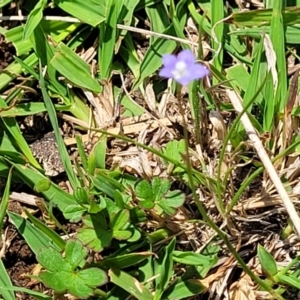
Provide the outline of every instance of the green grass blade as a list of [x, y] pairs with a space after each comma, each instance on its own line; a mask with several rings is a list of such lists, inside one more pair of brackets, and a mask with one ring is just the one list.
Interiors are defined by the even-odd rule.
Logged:
[[140, 61], [134, 46], [131, 35], [127, 34], [124, 39], [123, 42], [123, 46], [122, 44], [119, 50], [119, 53], [121, 57], [125, 62], [132, 72], [136, 79], [137, 78], [139, 77]]
[[[287, 26], [284, 31], [284, 36], [287, 44], [300, 44], [300, 27], [296, 25], [294, 26]], [[256, 39], [260, 39], [261, 37], [262, 28], [247, 28], [243, 29], [241, 28], [230, 32], [231, 35], [246, 36], [252, 37]], [[264, 30], [266, 33], [270, 33], [270, 26], [266, 26], [265, 25]]]
[[[0, 91], [1, 91], [13, 80], [24, 71], [21, 65], [16, 62], [11, 63], [8, 67], [4, 69], [0, 75]], [[37, 56], [33, 53], [24, 60], [24, 63], [32, 67], [33, 66], [38, 62], [38, 60]]]
[[200, 280], [194, 279], [189, 279], [191, 280], [182, 281], [170, 286], [170, 287], [166, 289], [162, 296], [163, 296], [163, 299], [185, 299], [189, 298], [206, 291], [206, 287], [202, 284]]
[[[44, 197], [49, 201], [58, 206], [58, 207], [63, 213], [67, 207], [76, 203], [72, 195], [62, 190], [56, 185], [52, 182], [49, 189], [41, 192]], [[25, 183], [35, 191], [35, 187], [39, 182], [47, 180], [47, 177], [36, 171], [31, 169], [30, 167], [26, 167], [23, 165], [17, 164], [13, 164], [14, 168], [14, 179], [20, 182]], [[9, 170], [7, 166], [6, 161], [0, 160], [0, 173], [3, 177], [7, 176]]]
[[12, 288], [7, 288], [7, 290], [12, 291], [20, 292], [25, 293], [34, 297], [35, 299], [40, 300], [50, 300], [53, 298], [38, 292], [25, 288], [14, 286], [10, 287]]
[[153, 300], [157, 300], [161, 299], [163, 292], [166, 288], [167, 287], [172, 276], [174, 271], [173, 270], [172, 265], [173, 267], [173, 258], [172, 254], [175, 248], [176, 240], [174, 237], [171, 242], [163, 249], [159, 252], [157, 259], [156, 259], [154, 264], [155, 274], [159, 274], [160, 276], [156, 278], [155, 283], [156, 281], [156, 288]]
[[[165, 4], [162, 0], [161, 2], [154, 6], [150, 6], [145, 8], [145, 10], [149, 18], [150, 22], [150, 27], [151, 31], [157, 32], [160, 33], [164, 32], [165, 28], [166, 28], [170, 25], [170, 21], [167, 9]], [[151, 37], [149, 42], [153, 43], [159, 37]]]
[[281, 19], [283, 25], [294, 25], [300, 23], [300, 7], [283, 7], [282, 4], [285, 1], [279, 0], [277, 1], [273, 1], [274, 4], [273, 9], [269, 9], [253, 10], [242, 12], [232, 14], [232, 18], [229, 21], [235, 24], [240, 27], [258, 27], [270, 25], [271, 24], [275, 8], [275, 14], [283, 15]]
[[143, 285], [130, 275], [118, 269], [114, 268], [113, 268], [109, 270], [109, 275], [112, 283], [113, 283], [120, 287], [129, 293], [137, 299], [140, 300], [153, 300], [153, 297], [149, 290]]
[[[137, 88], [143, 81], [144, 79], [152, 74], [162, 65], [162, 61], [161, 58], [163, 54], [172, 53], [175, 49], [177, 45], [176, 42], [175, 42], [171, 40], [157, 39], [149, 48], [141, 64], [140, 69], [140, 76], [134, 85], [133, 90]], [[171, 35], [176, 35], [172, 24], [162, 33], [166, 34]]]
[[106, 3], [107, 7], [106, 8], [107, 10], [106, 21], [100, 24], [99, 41], [99, 49], [98, 53], [99, 61], [99, 68], [100, 74], [102, 79], [108, 79], [110, 75], [111, 70], [111, 66], [115, 50], [116, 40], [117, 36], [117, 32], [119, 32], [116, 27], [122, 7], [123, 6], [122, 1], [107, 0]]
[[106, 1], [102, 1], [84, 0], [86, 1], [78, 0], [63, 0], [65, 1], [58, 0], [54, 0], [54, 2], [57, 6], [71, 15], [79, 19], [83, 22], [89, 24], [94, 27], [98, 25], [105, 20], [105, 13], [106, 9], [105, 4]]
[[[4, 231], [3, 230], [3, 223], [7, 210], [9, 200], [10, 188], [12, 176], [12, 167], [9, 171], [5, 187], [0, 206], [0, 232]], [[2, 238], [0, 235], [0, 240], [1, 242]]]
[[36, 256], [42, 248], [52, 247], [59, 251], [60, 251], [60, 248], [47, 236], [39, 229], [33, 226], [31, 223], [20, 216], [19, 215], [12, 212], [8, 212], [8, 214], [12, 222], [23, 237], [33, 252], [34, 252]]
[[[260, 85], [258, 81], [259, 79], [259, 73], [263, 50], [263, 40], [261, 40], [259, 45], [258, 45], [256, 53], [255, 58], [251, 71], [248, 84], [251, 88], [247, 88], [245, 91], [245, 94], [243, 98], [243, 104], [244, 106], [248, 106], [249, 102], [252, 100], [254, 95], [256, 94], [257, 88]], [[250, 113], [252, 109], [252, 105], [250, 105], [248, 109], [249, 114]]]
[[271, 21], [270, 36], [276, 56], [276, 61], [278, 76], [278, 81], [281, 84], [277, 86], [276, 95], [278, 92], [278, 99], [279, 103], [275, 103], [275, 113], [281, 112], [285, 106], [287, 89], [287, 80], [286, 67], [285, 48], [285, 44], [284, 31], [282, 11], [283, 7], [283, 3], [284, 1], [280, 0], [278, 1], [274, 1], [274, 3]]
[[101, 93], [102, 88], [96, 80], [91, 76], [90, 71], [90, 66], [84, 61], [68, 47], [61, 42], [56, 48], [56, 52], [50, 62], [51, 65], [68, 80], [76, 86], [82, 87], [92, 91], [96, 93]]
[[[212, 9], [211, 16], [211, 22], [213, 34], [212, 39], [212, 47], [215, 51], [213, 60], [213, 64], [217, 70], [221, 71], [223, 62], [223, 41], [224, 23], [220, 22], [224, 17], [224, 8], [223, 1], [221, 0], [211, 0], [211, 11]], [[217, 83], [216, 79], [214, 82]]]
[[23, 34], [23, 38], [24, 40], [28, 39], [42, 19], [43, 15], [43, 10], [47, 3], [47, 0], [39, 0], [31, 11], [28, 17], [24, 30]]
[[[20, 104], [8, 110], [6, 110], [0, 111], [0, 117], [3, 118], [7, 117], [12, 118], [10, 117], [24, 116], [22, 117], [41, 113], [46, 112], [46, 108], [44, 103], [40, 102], [31, 102], [24, 104]], [[60, 104], [54, 106], [57, 111], [68, 111], [70, 107], [71, 106], [65, 105], [58, 105]]]
[[29, 211], [25, 210], [25, 212], [28, 218], [36, 228], [40, 229], [50, 240], [52, 240], [62, 251], [65, 247], [66, 243], [56, 232], [51, 229], [46, 225], [32, 215]]
[[[11, 136], [11, 139], [12, 143], [16, 144], [23, 153], [30, 163], [37, 168], [40, 169], [40, 165], [39, 164], [34, 157], [26, 141], [23, 136], [18, 124], [14, 118], [2, 118], [0, 124], [2, 123], [9, 136]], [[0, 107], [3, 108], [7, 108], [7, 106], [4, 100], [0, 97]]]
[[0, 8], [1, 8], [12, 2], [12, 0], [1, 0], [0, 3]]
[[11, 288], [13, 287], [9, 276], [8, 275], [5, 267], [2, 261], [2, 259], [0, 259], [0, 296], [3, 297], [4, 300], [14, 300], [16, 299], [13, 291]]
[[75, 189], [80, 186], [80, 184], [72, 168], [72, 167], [68, 153], [63, 140], [60, 133], [58, 124], [57, 117], [54, 106], [49, 96], [45, 87], [45, 85], [41, 64], [40, 65], [40, 73], [41, 75], [40, 80], [40, 84], [43, 97], [46, 108], [54, 131], [58, 146], [62, 161], [62, 162], [64, 166], [68, 177], [73, 188]]
[[30, 40], [28, 38], [26, 39], [23, 38], [24, 32], [24, 26], [18, 26], [8, 30], [5, 34], [5, 36], [8, 42], [12, 42], [16, 50], [17, 55], [19, 56], [24, 54], [28, 54], [32, 49], [32, 44]]

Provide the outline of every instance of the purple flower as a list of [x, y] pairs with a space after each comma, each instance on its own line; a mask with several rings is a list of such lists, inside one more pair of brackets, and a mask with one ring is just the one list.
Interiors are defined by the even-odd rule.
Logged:
[[177, 55], [166, 54], [162, 56], [163, 62], [164, 67], [160, 70], [159, 75], [166, 78], [171, 78], [173, 79], [182, 85], [186, 86], [193, 80], [202, 78], [208, 75], [209, 73], [208, 69], [204, 65], [197, 63], [193, 54], [191, 50], [183, 50]]

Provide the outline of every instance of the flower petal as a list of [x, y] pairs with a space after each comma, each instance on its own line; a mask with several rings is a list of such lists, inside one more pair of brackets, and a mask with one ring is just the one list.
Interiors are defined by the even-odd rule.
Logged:
[[195, 62], [195, 57], [191, 50], [187, 50], [189, 49], [185, 50], [184, 50], [179, 53], [177, 57], [177, 61], [183, 61], [188, 67], [194, 64]]
[[177, 82], [184, 86], [186, 86], [194, 79], [190, 77], [192, 76], [190, 75], [186, 75], [188, 76], [183, 76], [177, 79]]
[[162, 68], [159, 72], [159, 76], [167, 78], [173, 78], [173, 72], [172, 74], [173, 68], [171, 67], [166, 67]]
[[177, 59], [175, 55], [167, 54], [166, 54], [162, 56], [162, 59], [164, 67], [173, 67], [173, 69], [176, 63]]
[[201, 64], [196, 63], [198, 64], [195, 64], [189, 68], [189, 72], [191, 76], [191, 80], [200, 79], [208, 75], [209, 74], [209, 70], [203, 65]]

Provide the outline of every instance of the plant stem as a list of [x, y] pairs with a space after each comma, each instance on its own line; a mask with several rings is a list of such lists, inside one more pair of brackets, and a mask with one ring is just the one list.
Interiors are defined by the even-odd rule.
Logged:
[[265, 290], [267, 291], [276, 299], [282, 300], [283, 298], [279, 295], [267, 284], [252, 272], [248, 266], [245, 263], [228, 239], [226, 234], [212, 221], [206, 212], [204, 207], [198, 197], [196, 193], [192, 172], [191, 162], [189, 158], [189, 141], [188, 137], [187, 124], [182, 104], [181, 90], [181, 86], [177, 85], [177, 96], [179, 111], [182, 116], [183, 127], [185, 143], [186, 157], [186, 169], [190, 186], [191, 188], [194, 200], [203, 218], [207, 223], [218, 235], [224, 242], [229, 250], [240, 265], [246, 274], [247, 274], [258, 284]]

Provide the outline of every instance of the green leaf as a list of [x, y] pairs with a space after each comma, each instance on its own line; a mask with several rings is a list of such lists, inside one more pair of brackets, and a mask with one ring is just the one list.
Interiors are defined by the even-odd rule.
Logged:
[[[213, 58], [212, 63], [217, 70], [221, 71], [222, 70], [224, 51], [223, 52], [224, 45], [223, 47], [224, 40], [223, 36], [224, 32], [224, 22], [221, 22], [224, 18], [225, 7], [223, 5], [223, 0], [212, 0], [211, 3], [211, 25], [214, 29], [214, 37], [212, 40], [212, 47], [214, 50], [216, 54]], [[218, 83], [217, 78], [213, 78], [214, 85]]]
[[[67, 207], [74, 204], [75, 202], [72, 196], [68, 193], [62, 190], [56, 185], [53, 183], [51, 183], [51, 187], [46, 191], [42, 191], [43, 196], [49, 201], [50, 201], [54, 204], [56, 204], [63, 213]], [[33, 188], [34, 184], [39, 181], [46, 178], [45, 176], [29, 167], [23, 165], [17, 164], [13, 164], [15, 173], [16, 180], [26, 183], [29, 187]], [[2, 174], [2, 176], [8, 176], [8, 172]]]
[[119, 211], [115, 216], [111, 222], [110, 226], [113, 231], [117, 231], [123, 228], [129, 221], [130, 215], [129, 216], [129, 211], [125, 209], [126, 210]]
[[40, 72], [40, 81], [39, 81], [41, 88], [44, 101], [46, 107], [48, 112], [50, 121], [53, 128], [58, 147], [61, 159], [73, 189], [76, 189], [80, 184], [72, 167], [69, 155], [60, 132], [58, 123], [57, 116], [54, 106], [47, 92], [43, 75], [41, 64], [41, 61], [39, 66]]
[[[9, 172], [5, 186], [0, 205], [0, 232], [4, 231], [3, 230], [3, 225], [4, 219], [6, 215], [9, 201], [10, 189], [12, 177], [12, 167], [9, 171]], [[3, 238], [0, 238], [0, 242], [2, 239]]]
[[[46, 108], [44, 103], [40, 102], [32, 102], [30, 103], [23, 104], [21, 103], [7, 110], [4, 110], [0, 112], [0, 116], [3, 117], [8, 117], [27, 116], [44, 112], [46, 112]], [[55, 105], [55, 110], [60, 111], [68, 110], [69, 106], [63, 105]]]
[[102, 135], [99, 139], [99, 140], [94, 146], [92, 151], [95, 156], [95, 168], [104, 169], [105, 169], [106, 165], [105, 164], [106, 160], [107, 144], [107, 137], [106, 135]]
[[115, 267], [121, 269], [122, 269], [135, 265], [153, 255], [153, 253], [151, 252], [140, 252], [138, 253], [132, 253], [121, 255], [119, 255], [115, 257], [106, 257], [100, 262], [98, 264], [100, 268], [108, 268]]
[[167, 179], [160, 179], [159, 177], [155, 177], [152, 182], [152, 188], [154, 196], [156, 201], [161, 199], [169, 190], [171, 186], [171, 184], [169, 180]]
[[33, 224], [35, 227], [39, 229], [55, 243], [61, 250], [65, 248], [66, 243], [58, 234], [58, 233], [49, 228], [49, 227], [36, 218], [26, 210], [25, 211], [25, 212], [28, 218]]
[[132, 235], [132, 232], [128, 230], [121, 230], [119, 231], [114, 231], [113, 233], [113, 237], [116, 239], [121, 240], [125, 240], [129, 239]]
[[65, 262], [69, 263], [73, 269], [73, 270], [82, 263], [87, 254], [87, 251], [82, 245], [79, 241], [75, 240], [69, 240], [66, 245], [65, 250]]
[[193, 265], [197, 265], [207, 267], [211, 267], [214, 265], [215, 261], [215, 257], [206, 256], [198, 253], [187, 251], [173, 251], [172, 256], [173, 254], [173, 260], [177, 262], [182, 264]]
[[[17, 121], [13, 118], [2, 118], [0, 124], [0, 125], [7, 133], [10, 137], [10, 142], [17, 145], [24, 155], [32, 165], [38, 168], [40, 168], [40, 166], [32, 154], [32, 153], [18, 125]], [[6, 103], [3, 99], [4, 98], [0, 97], [0, 108], [4, 108], [4, 109], [8, 107]]]
[[106, 247], [110, 245], [112, 238], [112, 232], [107, 230], [108, 228], [104, 217], [100, 213], [93, 215], [88, 216], [83, 220], [84, 226], [80, 228], [77, 234], [77, 238], [85, 245], [97, 252], [101, 251]]
[[90, 203], [89, 202], [89, 194], [86, 188], [78, 187], [74, 192], [74, 194], [73, 195], [77, 203], [81, 205]]
[[[133, 86], [132, 90], [136, 89], [143, 81], [147, 77], [151, 75], [158, 70], [158, 69], [162, 64], [162, 55], [168, 53], [172, 53], [175, 49], [177, 45], [175, 41], [161, 39], [157, 39], [148, 49], [140, 67], [140, 76]], [[163, 33], [168, 35], [177, 36], [172, 25], [170, 25]]]
[[84, 212], [86, 212], [86, 208], [81, 206], [77, 204], [70, 204], [72, 205], [68, 205], [63, 211], [65, 218], [73, 222], [78, 222], [81, 218]]
[[176, 208], [180, 207], [183, 205], [185, 198], [184, 194], [179, 190], [176, 190], [169, 192], [162, 201], [163, 201], [166, 206], [168, 206]]
[[[127, 34], [124, 38], [121, 46], [119, 50], [119, 54], [120, 56], [125, 62], [132, 72], [135, 78], [139, 77], [140, 61], [136, 51], [135, 47], [133, 43], [131, 35]], [[138, 106], [140, 110], [142, 110], [137, 104], [136, 102], [130, 101], [132, 105], [136, 104], [137, 108]], [[129, 110], [128, 105], [124, 105], [125, 100], [122, 100], [122, 104]], [[125, 96], [124, 95], [123, 99], [130, 99], [129, 97]], [[136, 111], [132, 110], [131, 109], [132, 113]], [[133, 116], [136, 114], [131, 114]]]
[[93, 291], [93, 289], [87, 285], [85, 281], [83, 281], [81, 277], [76, 274], [75, 274], [70, 278], [69, 291], [70, 293], [76, 296], [80, 299], [86, 298], [91, 295], [92, 295]]
[[83, 228], [78, 231], [77, 238], [86, 246], [92, 249], [97, 252], [101, 252], [104, 248], [109, 246], [111, 242], [112, 237], [112, 233], [104, 230], [99, 229], [98, 228], [97, 233], [101, 234], [101, 236], [98, 236], [93, 228]]
[[[232, 21], [236, 24], [242, 27], [250, 27], [254, 26], [258, 27], [262, 25], [264, 26], [269, 24], [272, 20], [273, 14], [273, 7], [272, 9], [268, 9], [256, 10], [246, 11], [232, 14]], [[280, 15], [281, 21], [284, 26], [288, 25], [299, 24], [300, 20], [300, 13], [299, 15], [300, 7], [285, 7]], [[277, 7], [275, 11], [277, 14]]]
[[68, 80], [75, 85], [92, 91], [99, 94], [102, 90], [102, 88], [98, 82], [91, 76], [90, 71], [90, 66], [84, 61], [68, 47], [61, 42], [56, 48], [56, 52], [50, 62], [50, 64]]
[[114, 197], [115, 190], [117, 189], [121, 191], [124, 191], [124, 186], [121, 184], [111, 176], [110, 175], [100, 171], [100, 172], [95, 175], [96, 176], [91, 177], [92, 181], [96, 188], [103, 192], [104, 193], [108, 196], [112, 198]]
[[1, 8], [12, 2], [12, 0], [0, 0], [0, 6]]
[[31, 11], [28, 17], [23, 34], [23, 39], [27, 40], [42, 19], [43, 15], [43, 10], [47, 3], [47, 0], [39, 0]]
[[37, 255], [41, 249], [48, 247], [53, 247], [58, 250], [60, 250], [60, 248], [55, 244], [54, 244], [52, 240], [40, 230], [32, 225], [32, 224], [17, 214], [16, 214], [12, 212], [8, 212], [8, 214], [12, 222], [16, 227], [20, 234], [22, 235], [33, 252]]
[[32, 49], [32, 44], [29, 38], [25, 40], [23, 39], [24, 31], [24, 26], [18, 26], [8, 30], [5, 34], [5, 36], [8, 42], [12, 42], [16, 50], [17, 55], [19, 56], [24, 54], [28, 54]]
[[83, 270], [82, 270], [78, 272], [78, 278], [79, 276], [82, 280], [86, 282], [86, 284], [92, 287], [94, 287], [102, 285], [106, 283], [107, 279], [106, 273], [104, 271], [97, 268], [91, 268]]
[[64, 271], [65, 272], [72, 272], [74, 269], [72, 265], [70, 263], [66, 263], [61, 254], [55, 249], [51, 247], [47, 248], [45, 248], [40, 251], [37, 256], [38, 261], [43, 267], [52, 272]]
[[142, 198], [149, 201], [154, 201], [154, 199], [155, 195], [153, 195], [152, 186], [145, 180], [143, 180], [137, 184], [135, 192], [136, 192], [137, 197]]
[[140, 201], [140, 204], [142, 208], [147, 209], [152, 209], [155, 205], [155, 203], [151, 200], [146, 200], [144, 201]]
[[171, 242], [159, 252], [157, 261], [156, 259], [155, 262], [155, 266], [154, 264], [155, 273], [156, 275], [160, 275], [155, 279], [156, 284], [156, 288], [155, 293], [153, 300], [158, 300], [162, 299], [161, 297], [164, 290], [168, 285], [171, 278], [173, 274], [173, 259], [172, 254], [174, 250], [176, 242], [176, 238], [173, 238]]
[[162, 215], [164, 213], [170, 216], [174, 215], [176, 213], [176, 209], [173, 208], [167, 205], [165, 205], [164, 201], [162, 201], [158, 202], [155, 206], [155, 209], [158, 215]]
[[161, 299], [186, 299], [199, 294], [206, 291], [206, 289], [202, 284], [200, 280], [195, 279], [191, 279], [186, 281], [180, 282], [167, 288], [164, 292]]
[[51, 180], [49, 178], [45, 178], [45, 179], [40, 180], [34, 185], [33, 189], [38, 193], [44, 192], [48, 190], [49, 190], [49, 189], [51, 185]]
[[[22, 287], [13, 286], [10, 290], [17, 292], [20, 292], [25, 293], [32, 296], [38, 300], [52, 300], [52, 297], [50, 297], [46, 295], [39, 292], [37, 292], [31, 289], [22, 288]], [[10, 299], [4, 299], [6, 300], [10, 300], [13, 298], [8, 298]]]
[[[285, 39], [287, 44], [300, 44], [300, 36], [299, 38], [300, 27], [296, 25], [297, 26], [287, 26], [285, 29]], [[243, 36], [247, 36], [252, 37], [257, 39], [261, 39], [262, 37], [261, 32], [261, 28], [257, 27], [253, 27], [255, 28], [245, 28], [247, 29], [239, 28], [238, 30], [234, 31], [231, 32], [232, 35]], [[269, 34], [270, 32], [270, 26], [264, 26], [264, 28], [265, 32]]]
[[51, 288], [57, 292], [59, 292], [61, 293], [66, 291], [67, 289], [65, 282], [67, 280], [72, 280], [71, 273], [67, 272], [58, 272], [54, 273], [46, 271], [45, 272], [41, 272], [39, 275], [39, 277], [45, 285]]
[[101, 78], [108, 80], [110, 75], [112, 61], [113, 59], [116, 42], [117, 26], [118, 18], [121, 11], [123, 5], [123, 1], [106, 0], [105, 2], [107, 7], [106, 16], [105, 22], [101, 23], [100, 27], [99, 36], [99, 48], [98, 55], [99, 59], [98, 59], [100, 66], [99, 66]]
[[278, 278], [279, 282], [293, 287], [299, 290], [300, 290], [300, 282], [299, 278], [295, 278], [297, 277], [290, 275], [292, 276], [290, 276], [283, 274], [282, 275], [278, 275]]
[[105, 20], [106, 10], [105, 1], [101, 1], [85, 0], [86, 1], [78, 0], [63, 0], [65, 1], [58, 0], [54, 0], [54, 3], [63, 10], [73, 16], [90, 25], [95, 27]]
[[277, 267], [276, 262], [270, 253], [266, 250], [259, 244], [258, 247], [258, 254], [259, 260], [261, 264], [262, 268], [267, 275], [272, 277], [276, 275], [278, 271]]
[[116, 268], [111, 268], [108, 273], [110, 278], [110, 281], [123, 289], [139, 300], [153, 300], [153, 297], [149, 290], [142, 284], [136, 279], [128, 274]]
[[166, 156], [171, 157], [179, 162], [182, 161], [181, 153], [185, 153], [185, 142], [184, 140], [180, 140], [180, 141], [173, 140], [173, 141], [168, 142], [164, 149], [163, 148], [163, 152]]
[[15, 300], [15, 296], [13, 291], [11, 288], [13, 287], [9, 276], [8, 277], [7, 271], [3, 263], [2, 259], [0, 259], [0, 292], [1, 298], [2, 296], [4, 300]]
[[46, 248], [41, 250], [37, 257], [38, 261], [48, 270], [40, 273], [40, 278], [44, 284], [58, 292], [63, 292], [68, 290], [68, 292], [81, 299], [85, 298], [92, 295], [96, 286], [106, 283], [107, 277], [104, 271], [96, 268], [85, 269], [77, 271], [78, 267], [84, 265], [87, 252], [79, 241], [69, 240], [66, 245], [64, 256], [53, 248]]

